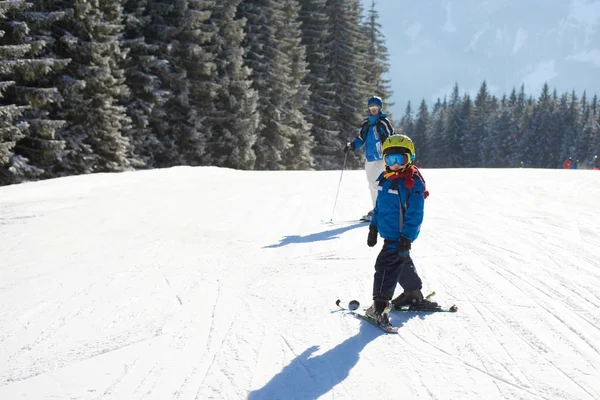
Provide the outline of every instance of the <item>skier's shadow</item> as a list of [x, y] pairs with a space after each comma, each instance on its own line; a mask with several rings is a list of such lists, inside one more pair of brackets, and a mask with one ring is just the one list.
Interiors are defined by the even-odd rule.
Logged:
[[365, 226], [368, 223], [364, 222], [361, 222], [350, 225], [338, 228], [328, 230], [303, 236], [299, 235], [294, 235], [286, 236], [278, 242], [280, 243], [262, 247], [265, 248], [276, 248], [285, 246], [290, 244], [311, 243], [309, 242], [323, 241], [335, 239], [341, 234], [350, 230]]
[[[388, 335], [367, 322], [361, 321], [360, 330], [355, 336], [351, 337], [330, 350], [320, 355], [310, 357], [320, 346], [313, 346], [307, 349], [293, 360], [276, 375], [263, 387], [249, 393], [248, 400], [303, 399], [315, 399], [329, 392], [337, 385], [345, 380], [360, 358], [360, 352], [372, 341], [378, 337]], [[395, 325], [400, 327], [409, 319], [419, 316], [413, 313], [394, 319]]]

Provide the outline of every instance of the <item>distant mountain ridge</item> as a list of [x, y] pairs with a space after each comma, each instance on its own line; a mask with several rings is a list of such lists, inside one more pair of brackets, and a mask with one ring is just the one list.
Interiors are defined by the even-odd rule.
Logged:
[[455, 82], [459, 84], [461, 92], [475, 93], [484, 79], [492, 92], [500, 96], [523, 84], [527, 93], [537, 97], [544, 82], [560, 93], [574, 91], [580, 96], [585, 90], [589, 96], [600, 93], [600, 0], [490, 0], [486, 1], [468, 0], [423, 1], [401, 0], [382, 0], [375, 2], [381, 13], [381, 21], [389, 49], [396, 118], [403, 112], [408, 100], [412, 102], [414, 111], [423, 97], [429, 105], [438, 97], [449, 95]]

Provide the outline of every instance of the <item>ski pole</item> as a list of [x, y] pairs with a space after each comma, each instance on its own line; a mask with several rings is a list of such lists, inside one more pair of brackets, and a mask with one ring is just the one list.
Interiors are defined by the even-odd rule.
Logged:
[[329, 222], [332, 222], [335, 210], [337, 203], [338, 197], [342, 179], [343, 174], [345, 167], [348, 154], [346, 151], [344, 161], [342, 167], [340, 176], [337, 190], [333, 208], [331, 218]]

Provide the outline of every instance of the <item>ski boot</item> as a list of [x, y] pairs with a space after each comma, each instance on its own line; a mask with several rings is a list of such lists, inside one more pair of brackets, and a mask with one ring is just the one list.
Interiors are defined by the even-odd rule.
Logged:
[[408, 310], [424, 310], [439, 309], [441, 308], [438, 303], [431, 301], [428, 299], [423, 297], [421, 290], [413, 290], [415, 291], [405, 292], [401, 293], [399, 296], [392, 300], [392, 305], [395, 309], [399, 309], [408, 306]]
[[388, 311], [389, 302], [388, 298], [381, 296], [375, 296], [373, 299], [373, 304], [365, 311], [365, 315], [374, 320], [378, 324], [384, 326], [390, 326]]

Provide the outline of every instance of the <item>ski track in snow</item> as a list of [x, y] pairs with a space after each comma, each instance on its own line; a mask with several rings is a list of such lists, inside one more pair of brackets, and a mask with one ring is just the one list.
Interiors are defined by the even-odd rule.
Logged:
[[600, 173], [592, 171], [534, 170], [423, 170], [430, 191], [421, 235], [413, 246], [413, 257], [424, 284], [424, 293], [435, 289], [437, 302], [460, 307], [456, 314], [396, 313], [391, 316], [400, 333], [392, 336], [335, 308], [336, 298], [369, 304], [374, 262], [383, 240], [373, 249], [366, 247], [367, 224], [354, 220], [368, 210], [370, 201], [363, 171], [344, 171], [333, 222], [329, 223], [340, 172], [246, 172], [208, 167], [196, 168], [181, 167], [162, 170], [72, 177], [0, 188], [0, 399], [250, 399], [365, 399], [376, 393], [379, 399], [541, 399], [584, 400], [600, 398], [600, 291]]

